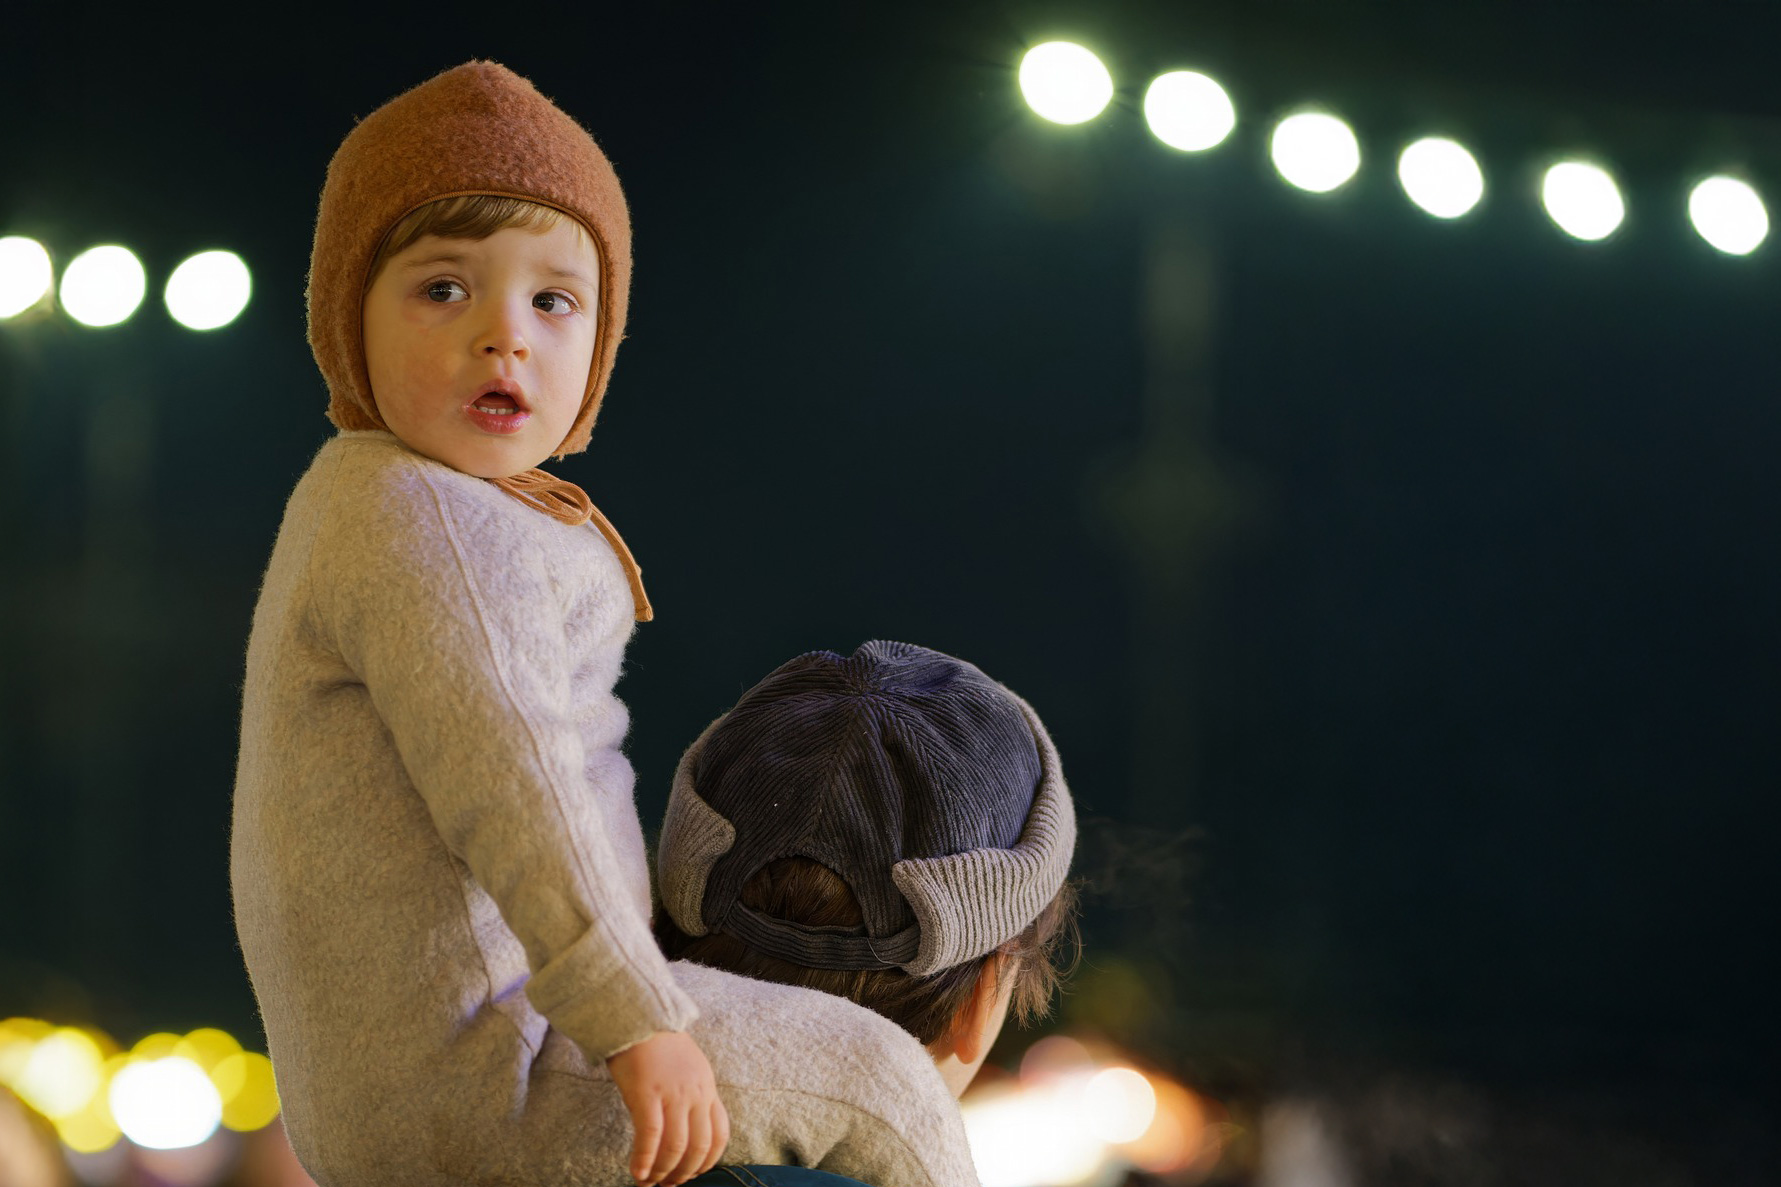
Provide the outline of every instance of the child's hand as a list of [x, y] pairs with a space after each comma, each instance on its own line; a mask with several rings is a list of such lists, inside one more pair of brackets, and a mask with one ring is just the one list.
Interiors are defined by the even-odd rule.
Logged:
[[629, 1173], [644, 1187], [673, 1187], [712, 1168], [729, 1142], [728, 1114], [717, 1094], [714, 1076], [707, 1059], [691, 1037], [679, 1032], [660, 1032], [608, 1059], [607, 1065], [630, 1114], [635, 1135]]

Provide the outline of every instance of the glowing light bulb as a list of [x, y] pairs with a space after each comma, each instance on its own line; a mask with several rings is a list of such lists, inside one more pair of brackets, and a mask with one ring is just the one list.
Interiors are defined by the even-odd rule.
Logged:
[[1184, 151], [1204, 151], [1223, 142], [1235, 126], [1236, 118], [1234, 107], [1226, 91], [1214, 80], [1204, 74], [1188, 71], [1177, 71], [1157, 76], [1147, 90], [1144, 105], [1146, 121], [1154, 135], [1168, 145]]
[[1701, 181], [1692, 191], [1689, 200], [1689, 213], [1692, 224], [1703, 239], [1722, 253], [1745, 256], [1754, 250], [1765, 240], [1769, 230], [1769, 221], [1764, 203], [1755, 190], [1743, 181], [1725, 176], [1714, 176]]
[[42, 245], [31, 239], [17, 236], [0, 237], [0, 319], [10, 318], [35, 306], [50, 289], [53, 281], [53, 270], [48, 252]]
[[1482, 197], [1484, 189], [1483, 175], [1476, 160], [1468, 150], [1450, 139], [1432, 137], [1419, 140], [1405, 148], [1399, 159], [1398, 172], [1401, 185], [1414, 203], [1428, 213], [1442, 219], [1458, 218], [1473, 209]]
[[1082, 123], [1101, 113], [1113, 97], [1113, 84], [1110, 74], [1097, 56], [1082, 46], [1062, 41], [1045, 43], [1031, 49], [1023, 56], [1018, 73], [1019, 86], [1030, 107], [1046, 120], [1067, 125]]
[[108, 245], [93, 248], [75, 258], [64, 271], [59, 294], [63, 308], [76, 320], [90, 327], [104, 327], [118, 324], [128, 319], [140, 304], [146, 291], [146, 276], [138, 257], [122, 246]]
[[1553, 222], [1572, 237], [1585, 241], [1598, 241], [1611, 235], [1621, 224], [1625, 215], [1625, 204], [1613, 177], [1599, 166], [1579, 161], [1566, 161], [1554, 165], [1546, 171], [1542, 187], [1542, 201]]
[[1271, 156], [1281, 176], [1296, 187], [1315, 193], [1331, 192], [1347, 182], [1358, 170], [1360, 162], [1359, 146], [1354, 134], [1347, 124], [1335, 116], [1317, 112], [1304, 112], [1284, 118], [1277, 126], [1271, 140]]

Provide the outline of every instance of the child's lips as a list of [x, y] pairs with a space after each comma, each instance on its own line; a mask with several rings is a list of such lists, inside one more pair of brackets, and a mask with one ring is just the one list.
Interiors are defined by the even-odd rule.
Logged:
[[519, 431], [530, 418], [530, 414], [518, 405], [510, 396], [483, 396], [465, 408], [466, 416], [481, 430], [496, 435], [510, 435]]

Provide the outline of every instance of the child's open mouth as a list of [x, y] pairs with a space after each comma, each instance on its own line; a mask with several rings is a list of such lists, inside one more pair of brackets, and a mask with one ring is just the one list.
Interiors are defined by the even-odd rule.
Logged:
[[515, 397], [499, 392], [489, 392], [478, 397], [466, 410], [472, 421], [485, 431], [502, 434], [516, 432], [529, 418], [529, 413], [524, 410]]

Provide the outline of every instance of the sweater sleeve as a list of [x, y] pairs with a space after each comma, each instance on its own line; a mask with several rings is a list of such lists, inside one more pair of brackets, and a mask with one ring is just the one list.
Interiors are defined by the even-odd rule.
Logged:
[[374, 470], [383, 480], [361, 484], [359, 469], [348, 461], [338, 479], [310, 563], [318, 625], [368, 695], [443, 843], [493, 899], [505, 923], [523, 945], [531, 972], [526, 992], [536, 1009], [594, 1060], [601, 1061], [659, 1031], [686, 1030], [698, 1014], [692, 1000], [677, 986], [624, 879], [603, 820], [587, 821], [596, 798], [584, 784], [587, 768], [573, 700], [563, 603], [535, 553], [535, 540], [413, 462]]

